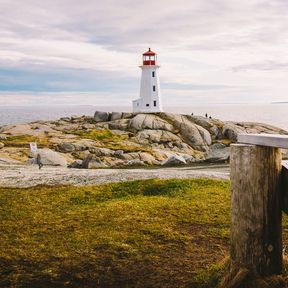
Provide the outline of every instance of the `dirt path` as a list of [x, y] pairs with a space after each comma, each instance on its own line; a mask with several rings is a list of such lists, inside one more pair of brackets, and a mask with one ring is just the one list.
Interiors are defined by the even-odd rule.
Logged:
[[161, 179], [178, 178], [210, 178], [229, 179], [229, 167], [226, 165], [201, 165], [190, 167], [143, 169], [92, 169], [88, 170], [82, 169], [72, 169], [60, 167], [50, 167], [46, 166], [39, 170], [37, 166], [4, 165], [0, 167], [0, 186], [13, 187], [27, 187], [41, 184], [54, 185], [68, 184], [81, 186], [86, 185], [95, 185], [103, 183], [129, 181], [133, 180], [157, 178]]

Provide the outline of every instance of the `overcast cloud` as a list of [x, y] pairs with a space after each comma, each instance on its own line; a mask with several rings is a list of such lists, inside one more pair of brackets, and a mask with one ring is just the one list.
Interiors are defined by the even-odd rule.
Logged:
[[[161, 67], [159, 73], [162, 86], [163, 102], [167, 105], [186, 105], [227, 102], [259, 102], [288, 101], [288, 72], [288, 0], [160, 0], [156, 1], [120, 0], [95, 1], [91, 0], [51, 0], [47, 1], [37, 0], [0, 0], [0, 105], [39, 104], [55, 103], [60, 104], [92, 104], [100, 105], [107, 99], [116, 104], [130, 105], [132, 99], [138, 98], [141, 54], [149, 47], [157, 52]], [[73, 97], [73, 101], [67, 100]]]

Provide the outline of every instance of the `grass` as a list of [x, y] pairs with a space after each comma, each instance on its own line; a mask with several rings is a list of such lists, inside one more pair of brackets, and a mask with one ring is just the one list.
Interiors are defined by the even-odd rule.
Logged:
[[96, 130], [71, 130], [64, 132], [68, 134], [73, 134], [79, 136], [80, 138], [89, 139], [102, 142], [103, 146], [110, 149], [115, 150], [122, 150], [125, 152], [141, 152], [139, 151], [147, 152], [151, 152], [151, 149], [148, 145], [147, 147], [140, 145], [142, 146], [134, 145], [129, 145], [123, 144], [123, 141], [127, 140], [129, 137], [126, 135], [117, 135], [113, 134], [111, 130], [107, 129], [98, 130], [94, 129]]
[[88, 187], [58, 186], [59, 187], [38, 186], [31, 188], [0, 188], [0, 287], [180, 287], [203, 288], [214, 287], [222, 273], [229, 247], [229, 235], [230, 215], [229, 200], [230, 194], [228, 181], [196, 179], [194, 180], [145, 180]]
[[117, 135], [113, 134], [111, 130], [107, 129], [103, 129], [101, 130], [71, 130], [64, 132], [67, 134], [72, 134], [80, 136], [82, 138], [94, 140], [98, 140], [106, 142], [107, 141], [111, 142], [112, 141], [122, 141], [128, 138], [122, 135]]
[[44, 137], [46, 136], [41, 137], [37, 137], [29, 135], [20, 135], [16, 136], [8, 136], [7, 139], [1, 141], [8, 147], [29, 147], [29, 143], [33, 142], [37, 142], [37, 146], [41, 148], [44, 147], [48, 147], [49, 145], [49, 137]]
[[227, 248], [229, 229], [229, 183], [224, 181], [206, 180], [147, 180], [97, 186], [93, 187], [74, 187], [70, 186], [52, 187], [37, 187], [24, 189], [0, 188], [0, 215], [1, 223], [0, 246], [0, 287], [186, 287], [201, 270], [223, 258]]
[[[122, 143], [129, 137], [125, 135], [116, 135], [112, 133], [110, 129], [104, 129], [102, 130], [73, 130], [64, 132], [67, 134], [73, 134], [78, 136], [82, 138], [94, 140], [102, 142], [103, 147], [108, 148], [114, 150], [122, 150], [125, 152], [151, 152], [151, 148], [147, 146], [127, 145]], [[39, 148], [52, 147], [49, 141], [49, 137], [46, 136], [38, 137], [30, 135], [21, 135], [17, 136], [8, 136], [6, 140], [2, 140], [6, 147], [25, 148], [29, 148], [29, 143], [36, 142]]]

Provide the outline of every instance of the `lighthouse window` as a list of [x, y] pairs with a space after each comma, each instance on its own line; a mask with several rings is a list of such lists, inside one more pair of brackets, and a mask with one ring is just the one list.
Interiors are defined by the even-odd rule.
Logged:
[[155, 71], [152, 71], [152, 77], [155, 77]]
[[153, 90], [155, 93], [156, 89], [156, 86], [154, 84], [153, 86]]
[[146, 107], [149, 107], [149, 104], [146, 104]]
[[154, 107], [156, 107], [156, 101], [154, 101]]

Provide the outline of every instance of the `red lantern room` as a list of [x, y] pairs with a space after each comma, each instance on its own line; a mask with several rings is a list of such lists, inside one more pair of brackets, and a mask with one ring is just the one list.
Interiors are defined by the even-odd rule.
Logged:
[[150, 47], [149, 50], [147, 52], [143, 53], [143, 65], [156, 65], [157, 58], [157, 54], [155, 52], [151, 51]]

